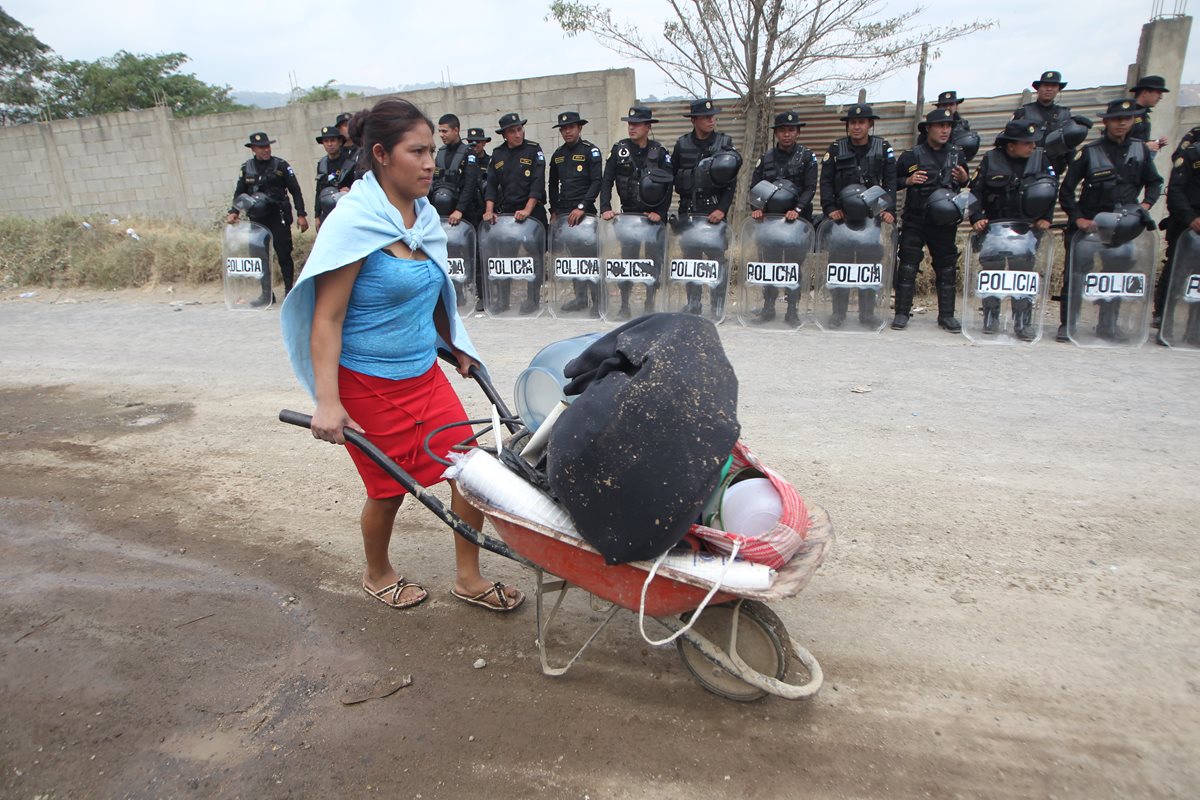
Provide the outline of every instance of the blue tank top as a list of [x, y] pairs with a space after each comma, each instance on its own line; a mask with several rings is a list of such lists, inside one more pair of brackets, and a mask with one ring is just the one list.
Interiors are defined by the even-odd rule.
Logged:
[[380, 249], [366, 258], [354, 283], [343, 323], [341, 365], [351, 370], [368, 375], [394, 380], [416, 377], [428, 371], [436, 360], [437, 335], [432, 315], [439, 299], [444, 280], [442, 270], [431, 260], [418, 261], [398, 258]]

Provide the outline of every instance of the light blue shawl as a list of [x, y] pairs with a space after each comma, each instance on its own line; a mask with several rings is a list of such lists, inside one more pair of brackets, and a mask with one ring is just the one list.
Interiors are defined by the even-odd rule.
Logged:
[[[412, 229], [406, 228], [400, 213], [390, 202], [373, 174], [368, 172], [339, 202], [321, 226], [319, 235], [298, 279], [281, 308], [282, 335], [291, 365], [300, 383], [315, 398], [315, 386], [310, 341], [316, 293], [315, 276], [345, 266], [397, 241], [402, 241], [412, 250], [422, 250], [441, 268], [444, 278], [440, 299], [447, 312], [453, 346], [482, 363], [459, 317], [454, 289], [448, 273], [447, 256], [447, 237], [436, 211], [424, 197], [416, 201], [417, 221]], [[439, 335], [438, 348], [450, 350]]]

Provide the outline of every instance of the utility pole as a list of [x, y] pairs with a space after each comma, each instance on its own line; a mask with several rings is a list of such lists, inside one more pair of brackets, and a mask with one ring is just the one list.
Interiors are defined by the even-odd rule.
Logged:
[[912, 130], [912, 142], [916, 143], [919, 131], [919, 125], [923, 116], [925, 82], [928, 58], [928, 43], [922, 43], [919, 69], [918, 73], [915, 112]]

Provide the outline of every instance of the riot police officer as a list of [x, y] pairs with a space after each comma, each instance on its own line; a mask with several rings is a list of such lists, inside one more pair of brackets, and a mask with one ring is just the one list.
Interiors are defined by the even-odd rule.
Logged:
[[318, 161], [315, 193], [317, 209], [316, 227], [319, 232], [321, 224], [336, 205], [342, 194], [349, 191], [350, 187], [356, 178], [355, 171], [356, 161], [346, 152], [344, 135], [335, 127], [325, 125], [314, 139], [325, 148], [326, 155]]
[[294, 171], [286, 161], [272, 155], [271, 144], [277, 143], [264, 132], [254, 132], [244, 146], [252, 150], [253, 156], [242, 164], [234, 193], [234, 204], [229, 210], [226, 223], [235, 224], [239, 217], [238, 197], [246, 194], [252, 202], [246, 213], [251, 220], [270, 230], [284, 285], [285, 296], [292, 288], [294, 277], [293, 246], [290, 226], [292, 222], [292, 206], [288, 199], [289, 192], [294, 203], [297, 226], [302, 233], [308, 230], [308, 222], [301, 190]]
[[[601, 217], [605, 220], [612, 220], [615, 215], [612, 206], [612, 190], [616, 188], [623, 213], [642, 213], [652, 223], [661, 224], [669, 213], [671, 194], [669, 187], [651, 180], [651, 171], [673, 179], [671, 156], [662, 144], [650, 138], [652, 124], [658, 122], [646, 106], [633, 106], [621, 120], [627, 123], [628, 137], [615, 143], [604, 166], [599, 197]], [[619, 286], [621, 304], [616, 318], [627, 319], [631, 316], [630, 302], [631, 284], [623, 281]], [[621, 241], [621, 255], [622, 259], [633, 259], [641, 256], [642, 242]], [[657, 283], [647, 286], [645, 313], [654, 312]], [[643, 185], [659, 196], [647, 197], [643, 192]]]
[[1139, 139], [1146, 142], [1149, 149], [1154, 155], [1169, 144], [1166, 136], [1152, 138], [1150, 112], [1161, 100], [1164, 94], [1170, 91], [1165, 85], [1165, 80], [1162, 76], [1149, 75], [1141, 77], [1130, 90], [1140, 111], [1129, 133], [1130, 138]]
[[463, 218], [473, 225], [480, 221], [470, 216], [478, 196], [479, 172], [478, 160], [469, 144], [460, 138], [460, 120], [455, 114], [445, 114], [438, 120], [438, 132], [443, 144], [436, 153], [434, 173], [428, 196], [440, 216], [452, 225], [457, 225]]
[[[1160, 196], [1163, 182], [1145, 142], [1130, 138], [1128, 133], [1139, 113], [1138, 105], [1129, 100], [1112, 100], [1101, 116], [1105, 130], [1100, 138], [1085, 145], [1071, 163], [1061, 184], [1059, 198], [1062, 209], [1068, 216], [1068, 226], [1064, 236], [1068, 261], [1064, 271], [1060, 307], [1060, 325], [1056, 338], [1060, 342], [1068, 341], [1068, 307], [1070, 303], [1070, 256], [1075, 238], [1096, 228], [1094, 218], [1098, 213], [1113, 211], [1123, 206], [1137, 204], [1140, 193], [1144, 219], [1150, 224], [1149, 210]], [[1103, 303], [1097, 336], [1118, 340], [1116, 308], [1112, 303]]]
[[[792, 207], [785, 212], [785, 218], [791, 222], [801, 217], [811, 222], [813, 199], [816, 192], [819, 170], [817, 158], [813, 152], [797, 141], [799, 129], [805, 125], [794, 110], [776, 114], [772, 128], [776, 145], [764, 153], [756, 163], [750, 182], [751, 187], [762, 181], [786, 181], [785, 188], [793, 189], [795, 199]], [[775, 318], [775, 304], [779, 291], [777, 286], [769, 285], [763, 288], [763, 306], [755, 315], [757, 321], [768, 322]], [[799, 288], [785, 290], [786, 311], [785, 320], [789, 325], [798, 326], [800, 322], [797, 306], [800, 292]], [[765, 216], [763, 209], [753, 209], [750, 216], [758, 221]]]
[[1057, 174], [1062, 175], [1073, 156], [1075, 147], [1086, 138], [1087, 126], [1079, 130], [1080, 120], [1072, 117], [1070, 108], [1058, 105], [1054, 100], [1067, 85], [1059, 71], [1047, 70], [1030, 85], [1036, 92], [1036, 99], [1018, 108], [1011, 119], [1018, 120], [1029, 120], [1039, 126], [1040, 137], [1037, 144], [1045, 150]]
[[[689, 113], [683, 115], [692, 122], [693, 131], [680, 136], [675, 143], [671, 157], [674, 170], [675, 187], [679, 197], [678, 215], [682, 224], [692, 214], [705, 215], [709, 224], [718, 225], [725, 220], [734, 197], [736, 174], [742, 160], [729, 135], [716, 131], [716, 117], [720, 111], [708, 97], [691, 101]], [[714, 176], [705, 177], [698, 169], [703, 160], [726, 152], [731, 153], [738, 159], [731, 175], [720, 175], [720, 186]], [[700, 284], [689, 282], [686, 286], [687, 303], [684, 309], [686, 313], [701, 314], [702, 288]], [[684, 258], [709, 258], [721, 261], [725, 259], [725, 247], [721, 246], [718, 253], [714, 248], [702, 247], [691, 253], [684, 247]], [[725, 289], [715, 287], [711, 290], [712, 310], [714, 316], [720, 317], [723, 311]]]
[[[531, 217], [545, 226], [547, 222], [545, 207], [545, 157], [539, 143], [525, 139], [525, 121], [518, 113], [510, 112], [500, 118], [496, 132], [504, 138], [504, 143], [493, 150], [488, 168], [483, 221], [495, 223], [497, 213], [510, 214], [519, 222]], [[531, 253], [535, 261], [536, 278], [527, 284], [527, 296], [519, 310], [521, 314], [532, 314], [539, 308], [541, 279], [545, 253]], [[511, 284], [506, 281], [500, 286], [500, 298], [497, 314], [507, 310]]]
[[[824, 216], [837, 224], [846, 224], [847, 217], [839, 195], [849, 187], [857, 185], [867, 188], [880, 187], [885, 191], [885, 206], [879, 217], [887, 224], [893, 224], [896, 195], [896, 159], [893, 148], [886, 140], [871, 133], [875, 120], [881, 119], [868, 104], [855, 104], [848, 107], [845, 115], [839, 118], [845, 125], [847, 135], [834, 140], [823, 157], [820, 176], [820, 196]], [[837, 329], [844, 322], [849, 303], [850, 289], [832, 289], [833, 313], [828, 326]], [[875, 290], [859, 290], [859, 317], [865, 324], [874, 325], [876, 294]]]
[[[463, 216], [476, 228], [482, 219], [485, 202], [486, 178], [491, 158], [485, 147], [492, 140], [482, 128], [468, 128], [467, 134], [464, 140], [468, 143], [475, 158], [479, 177], [475, 194], [470, 200], [469, 211]], [[476, 312], [484, 312], [483, 291], [484, 269], [481, 267], [476, 270]]]
[[[567, 214], [567, 225], [575, 226], [588, 214], [596, 215], [596, 199], [599, 194], [603, 172], [602, 158], [599, 148], [590, 142], [581, 138], [582, 127], [588, 123], [577, 111], [564, 111], [559, 114], [554, 128], [558, 128], [564, 143], [552, 153], [549, 170], [549, 202], [553, 221], [561, 214]], [[600, 316], [599, 284], [585, 281], [575, 281], [575, 298], [563, 304], [562, 310], [568, 312], [588, 309], [588, 289], [590, 285], [593, 316]]]
[[[1010, 120], [996, 140], [995, 148], [985, 154], [970, 183], [970, 189], [979, 201], [979, 207], [969, 216], [973, 231], [983, 235], [991, 222], [1003, 220], [1029, 221], [1033, 230], [1045, 232], [1051, 224], [1058, 187], [1057, 176], [1042, 150], [1036, 143], [1039, 137], [1038, 126], [1030, 120]], [[1032, 318], [1033, 299], [1015, 297], [1012, 301], [1015, 334], [1022, 339], [1030, 342], [1037, 337]], [[998, 330], [1001, 299], [993, 296], [983, 298], [983, 333], [994, 334]], [[1034, 269], [1034, 253], [1032, 249], [1020, 258], [1028, 270]], [[986, 256], [981, 254], [981, 263], [986, 263]], [[1009, 254], [1010, 267], [1015, 257]]]
[[938, 303], [938, 326], [952, 333], [961, 332], [961, 325], [954, 315], [957, 292], [957, 226], [961, 216], [951, 199], [968, 183], [967, 160], [962, 148], [950, 141], [953, 125], [953, 113], [940, 107], [930, 112], [919, 126], [926, 135], [926, 140], [901, 156], [897, 165], [897, 172], [906, 194], [899, 240], [894, 319], [891, 327], [898, 330], [906, 327], [909, 320], [916, 280], [924, 250], [928, 249], [933, 266]]
[[[966, 156], [969, 161], [973, 159], [977, 153], [980, 145], [980, 139], [978, 134], [971, 130], [969, 121], [960, 115], [958, 109], [962, 102], [955, 90], [948, 90], [940, 93], [935, 103], [936, 108], [949, 110], [953, 115], [953, 126], [950, 141], [958, 145]], [[918, 143], [923, 143], [926, 135], [922, 133], [918, 137]]]
[[[1167, 191], [1167, 208], [1169, 215], [1167, 229], [1167, 252], [1165, 265], [1156, 285], [1154, 304], [1154, 314], [1156, 325], [1161, 323], [1171, 282], [1175, 255], [1179, 238], [1190, 230], [1200, 235], [1200, 145], [1189, 139], [1187, 147], [1178, 152], [1174, 160]], [[1200, 304], [1188, 303], [1189, 311], [1183, 339], [1189, 344], [1200, 346]], [[1196, 264], [1184, 265], [1179, 268], [1195, 270]], [[1163, 341], [1160, 333], [1159, 342]]]

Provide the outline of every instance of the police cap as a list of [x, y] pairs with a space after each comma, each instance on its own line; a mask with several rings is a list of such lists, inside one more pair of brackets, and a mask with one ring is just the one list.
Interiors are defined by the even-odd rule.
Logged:
[[483, 128], [468, 128], [467, 134], [463, 139], [469, 143], [486, 142], [492, 141], [491, 137], [487, 136]]
[[342, 125], [344, 123], [348, 123], [353, 116], [353, 114], [348, 112], [342, 112], [337, 115], [335, 122], [335, 127]]
[[946, 108], [936, 108], [927, 114], [925, 120], [918, 124], [918, 128], [920, 132], [925, 132], [928, 126], [932, 124], [944, 123], [952, 125], [955, 121], [953, 112]]
[[1162, 76], [1152, 75], [1148, 75], [1140, 78], [1130, 90], [1130, 92], [1136, 93], [1142, 90], [1160, 91], [1166, 93], [1171, 91], [1165, 87], [1165, 80]]
[[1141, 108], [1137, 104], [1130, 100], [1126, 99], [1117, 99], [1108, 101], [1106, 111], [1098, 115], [1102, 119], [1128, 117], [1138, 116], [1141, 112]]
[[327, 139], [331, 139], [335, 138], [340, 139], [344, 142], [346, 137], [339, 131], [337, 127], [331, 126], [323, 126], [315, 138], [316, 142], [320, 143]]
[[244, 145], [247, 148], [255, 146], [265, 146], [276, 143], [277, 140], [271, 139], [268, 136], [265, 132], [257, 132], [250, 134], [249, 139]]
[[1036, 89], [1043, 83], [1056, 84], [1061, 88], [1065, 89], [1067, 84], [1064, 80], [1061, 72], [1054, 70], [1047, 70], [1041, 74], [1040, 78], [1032, 82], [1032, 87]]
[[527, 124], [527, 119], [521, 119], [519, 113], [511, 112], [503, 115], [498, 122], [498, 127], [495, 132], [502, 135], [507, 128], [523, 125]]
[[714, 116], [720, 113], [720, 109], [714, 105], [713, 101], [709, 98], [701, 98], [691, 101], [689, 113], [682, 115], [688, 118], [710, 116]]
[[1036, 142], [1039, 138], [1039, 129], [1037, 125], [1026, 120], [1011, 120], [1006, 123], [1004, 130], [996, 138], [997, 142], [1007, 141], [1012, 142]]
[[659, 122], [658, 120], [653, 118], [653, 113], [649, 107], [643, 106], [630, 106], [628, 116], [622, 116], [619, 120], [628, 122], [652, 124]]
[[935, 105], [939, 106], [960, 104], [962, 102], [957, 95], [956, 90], [950, 90], [939, 93]]
[[806, 123], [800, 121], [799, 116], [796, 111], [788, 111], [776, 115], [771, 129], [787, 126], [804, 127]]
[[854, 104], [848, 107], [845, 115], [839, 118], [840, 121], [847, 122], [857, 119], [863, 119], [876, 120], [881, 118], [873, 112], [872, 107], [868, 104]]
[[560, 128], [567, 125], [576, 124], [582, 126], [587, 124], [589, 120], [582, 119], [577, 111], [566, 111], [558, 114], [557, 122], [552, 128]]

